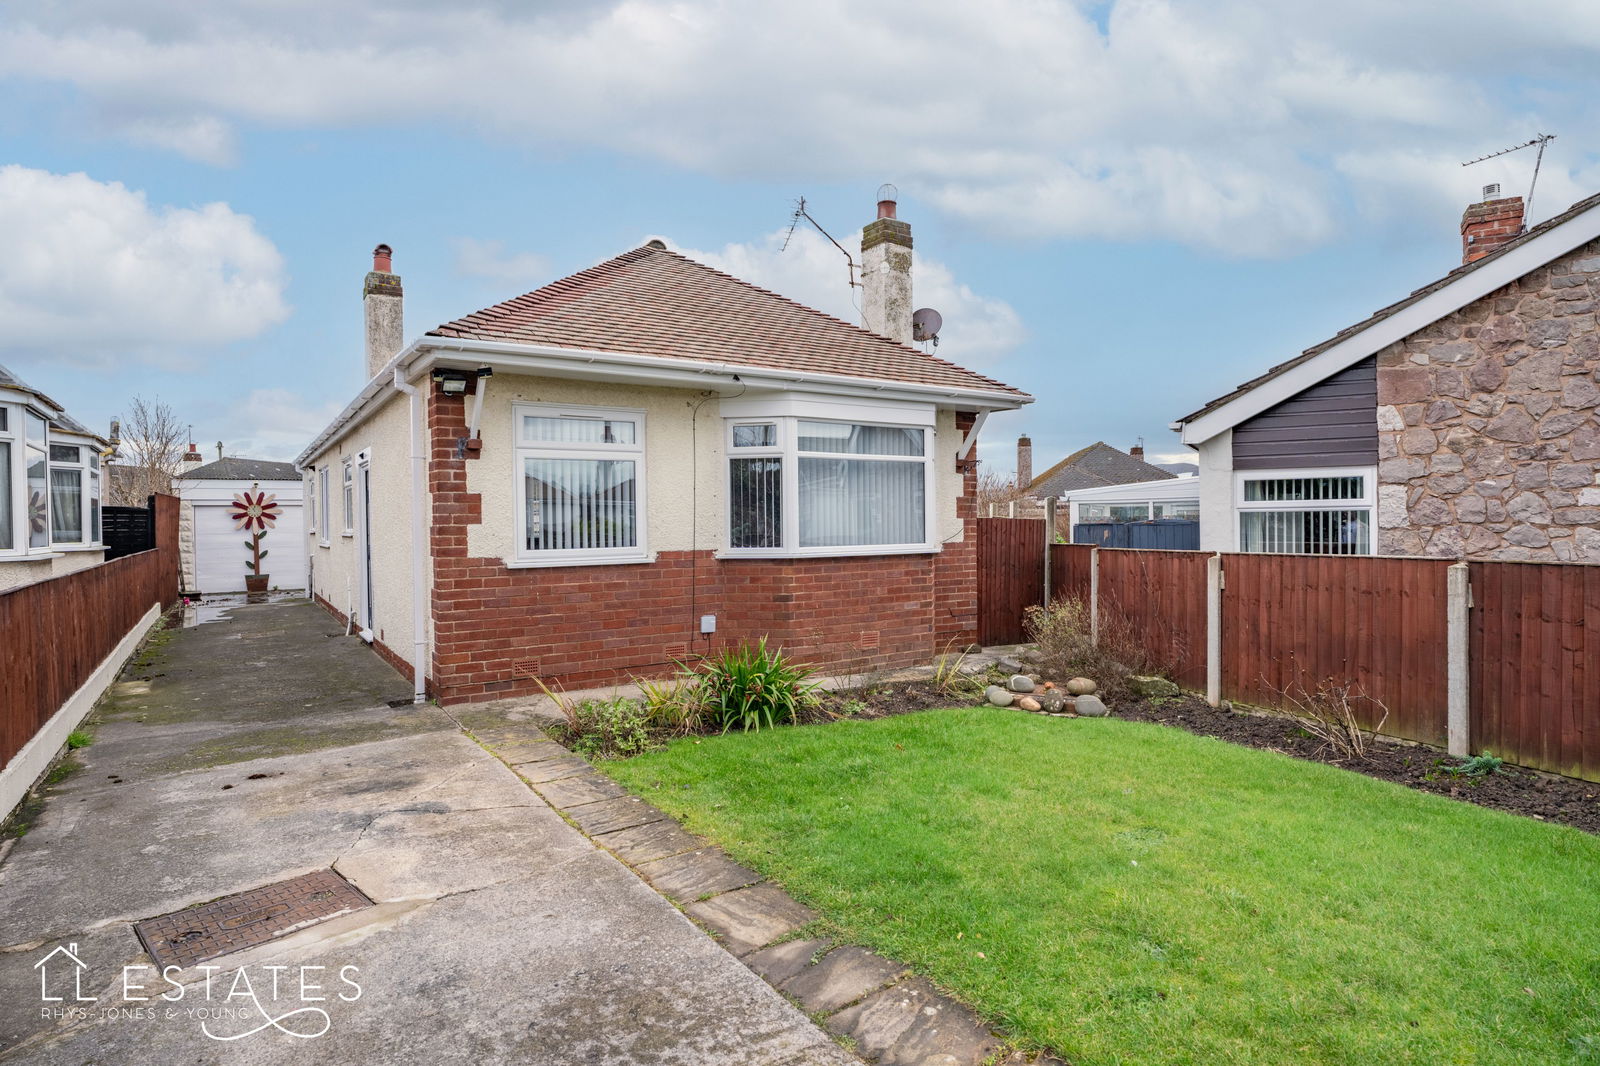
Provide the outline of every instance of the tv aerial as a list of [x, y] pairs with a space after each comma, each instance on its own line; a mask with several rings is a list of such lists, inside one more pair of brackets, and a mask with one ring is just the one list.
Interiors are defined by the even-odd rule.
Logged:
[[936, 349], [939, 341], [938, 333], [942, 326], [942, 315], [933, 308], [922, 308], [914, 311], [912, 318], [913, 340], [921, 342], [931, 341]]
[[1556, 135], [1540, 133], [1528, 141], [1493, 152], [1460, 164], [1464, 167], [1509, 154], [1528, 147], [1537, 146], [1536, 162], [1524, 206], [1524, 229], [1527, 229], [1527, 220], [1531, 219], [1534, 194], [1544, 151], [1547, 144], [1556, 138]]
[[858, 267], [850, 253], [836, 240], [806, 211], [806, 200], [802, 197], [796, 201], [796, 206], [792, 214], [791, 223], [780, 252], [786, 250], [791, 241], [798, 222], [803, 218], [807, 221], [825, 238], [846, 257], [848, 270], [848, 283], [852, 288], [861, 287], [861, 283], [856, 280], [856, 274]]

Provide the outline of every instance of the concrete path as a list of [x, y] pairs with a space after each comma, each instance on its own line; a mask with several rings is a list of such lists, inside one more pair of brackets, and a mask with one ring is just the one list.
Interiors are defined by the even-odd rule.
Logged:
[[[558, 772], [563, 760], [531, 723], [483, 715], [469, 723], [470, 735], [439, 708], [386, 705], [409, 696], [409, 685], [310, 604], [293, 602], [238, 608], [216, 623], [180, 631], [138, 662], [98, 715], [95, 743], [81, 753], [82, 767], [57, 785], [0, 867], [0, 1058], [20, 1063], [322, 1063], [739, 1064], [836, 1066], [858, 1061], [610, 854], [591, 843], [526, 783]], [[329, 867], [346, 877], [376, 904], [174, 974], [170, 984], [155, 974], [131, 923]], [[520, 776], [507, 765], [523, 759], [552, 769]]]

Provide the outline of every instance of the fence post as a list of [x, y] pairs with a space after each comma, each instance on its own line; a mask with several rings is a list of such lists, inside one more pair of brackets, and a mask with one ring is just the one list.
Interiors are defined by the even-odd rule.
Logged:
[[1207, 586], [1207, 623], [1206, 698], [1209, 706], [1218, 707], [1221, 701], [1222, 666], [1221, 650], [1222, 644], [1222, 623], [1221, 614], [1223, 582], [1222, 557], [1219, 552], [1207, 558], [1206, 582]]
[[1091, 548], [1090, 561], [1089, 599], [1091, 644], [1098, 644], [1099, 620], [1098, 602], [1099, 598], [1099, 576], [1098, 559], [1099, 547], [1095, 546]]
[[1468, 563], [1462, 561], [1449, 566], [1447, 574], [1447, 750], [1452, 756], [1464, 757], [1469, 755], [1470, 739], [1469, 615], [1471, 600]]
[[1057, 500], [1051, 496], [1045, 500], [1045, 515], [1043, 569], [1043, 606], [1048, 609], [1052, 601], [1052, 548], [1054, 540]]

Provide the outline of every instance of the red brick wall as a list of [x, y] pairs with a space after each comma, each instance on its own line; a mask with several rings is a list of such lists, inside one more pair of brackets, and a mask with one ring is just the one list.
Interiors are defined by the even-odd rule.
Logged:
[[[976, 628], [975, 471], [967, 470], [960, 514], [968, 527], [965, 539], [936, 555], [869, 556], [829, 559], [717, 560], [711, 552], [660, 552], [654, 564], [510, 569], [498, 559], [467, 556], [467, 526], [481, 520], [481, 500], [466, 490], [465, 460], [457, 456], [457, 439], [465, 435], [463, 400], [430, 394], [433, 585], [434, 653], [431, 679], [442, 702], [455, 703], [539, 692], [535, 677], [571, 689], [670, 673], [674, 662], [765, 635], [790, 655], [831, 672], [855, 672], [925, 662], [949, 641], [970, 642]], [[699, 634], [699, 618], [715, 613], [718, 629], [709, 639]]]

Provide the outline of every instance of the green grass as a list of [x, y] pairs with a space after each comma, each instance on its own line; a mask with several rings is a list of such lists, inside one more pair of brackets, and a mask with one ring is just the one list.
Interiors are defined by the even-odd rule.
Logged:
[[1344, 771], [1146, 724], [1048, 718], [980, 707], [691, 740], [603, 769], [819, 909], [838, 935], [908, 963], [1003, 1026], [1018, 1042], [1056, 1048], [1078, 1066], [1095, 1064], [1600, 1063], [1600, 838], [1405, 789]]

